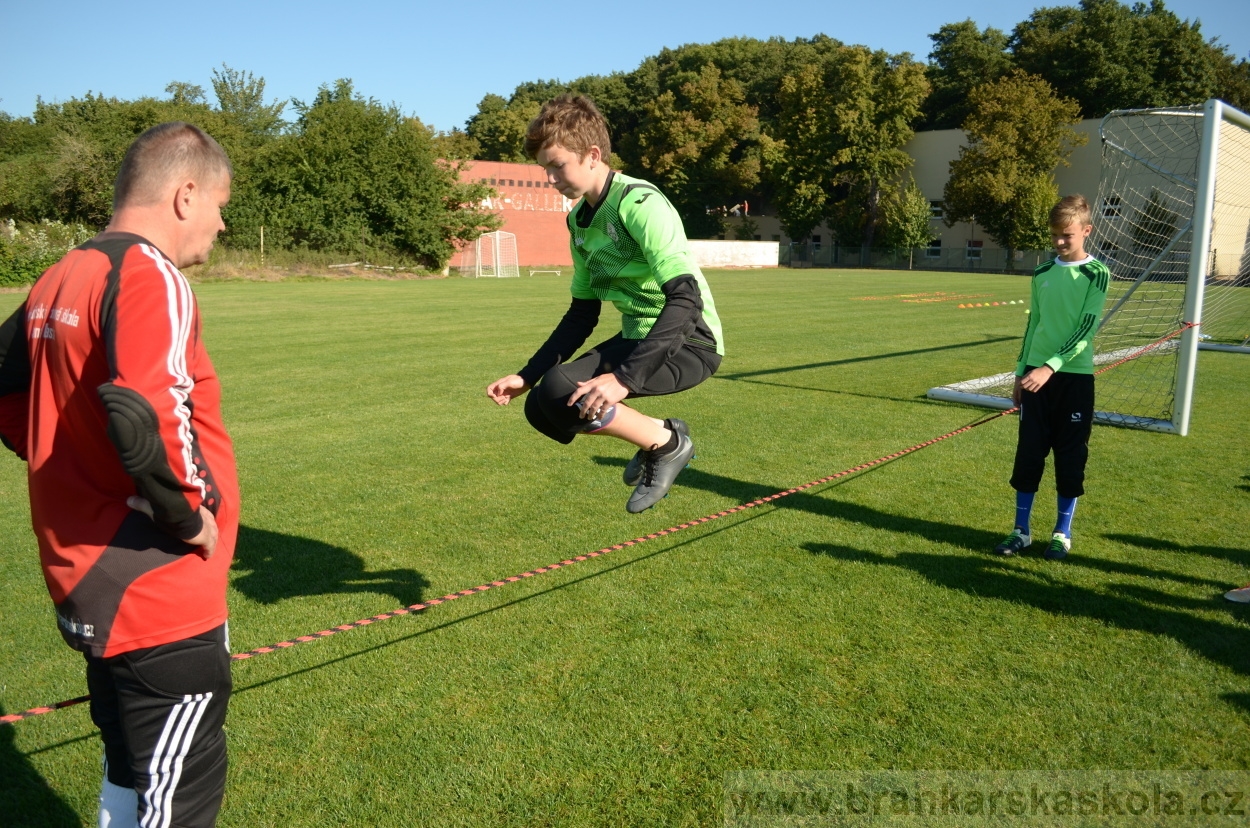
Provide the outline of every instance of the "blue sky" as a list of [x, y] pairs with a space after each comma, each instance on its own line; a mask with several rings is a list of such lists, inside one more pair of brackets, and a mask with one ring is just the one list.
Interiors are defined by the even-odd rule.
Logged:
[[[287, 4], [225, 0], [185, 5], [162, 2], [85, 3], [0, 0], [0, 109], [16, 116], [31, 115], [37, 96], [54, 103], [92, 91], [125, 99], [164, 95], [164, 87], [173, 80], [199, 84], [211, 93], [211, 71], [223, 63], [265, 78], [267, 99], [311, 99], [320, 85], [351, 77], [358, 93], [389, 103], [439, 129], [462, 127], [486, 93], [508, 94], [521, 81], [629, 71], [664, 47], [736, 36], [795, 38], [821, 34], [894, 52], [909, 51], [923, 60], [932, 45], [927, 37], [943, 24], [967, 18], [1008, 31], [1039, 5], [1066, 5], [1064, 1], [970, 0], [956, 4], [916, 0], [861, 0], [855, 3], [801, 0], [724, 0], [712, 4], [639, 0], [631, 4], [526, 4], [481, 0], [473, 2], [402, 3], [373, 0]], [[1243, 0], [1170, 0], [1167, 7], [1183, 18], [1198, 18], [1207, 37], [1217, 36], [1239, 57], [1250, 55], [1250, 4]]]

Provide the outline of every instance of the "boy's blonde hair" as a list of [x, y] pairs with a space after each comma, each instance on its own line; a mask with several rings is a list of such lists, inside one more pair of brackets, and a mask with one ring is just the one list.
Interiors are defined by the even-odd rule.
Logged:
[[544, 105], [539, 114], [528, 126], [524, 146], [526, 155], [535, 160], [539, 151], [554, 144], [559, 145], [583, 158], [592, 146], [599, 146], [604, 164], [608, 161], [610, 154], [610, 141], [606, 120], [589, 97], [581, 95], [564, 94], [555, 98]]
[[1092, 224], [1092, 209], [1084, 195], [1074, 194], [1062, 198], [1051, 210], [1049, 216], [1049, 224], [1051, 228], [1065, 228], [1074, 222], [1078, 222], [1083, 226]]

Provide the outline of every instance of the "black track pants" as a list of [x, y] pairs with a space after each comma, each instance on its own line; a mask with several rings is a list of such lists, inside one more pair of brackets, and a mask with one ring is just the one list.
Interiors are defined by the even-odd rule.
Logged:
[[[572, 361], [548, 370], [526, 397], [525, 412], [527, 419], [536, 430], [557, 441], [568, 445], [586, 426], [588, 421], [581, 418], [578, 408], [566, 404], [579, 383], [612, 371], [626, 359], [640, 340], [627, 340], [618, 334]], [[713, 351], [682, 345], [647, 381], [646, 387], [638, 393], [630, 392], [630, 398], [658, 396], [676, 393], [696, 386], [716, 372], [722, 358]]]
[[1056, 372], [1037, 393], [1022, 390], [1016, 454], [1010, 485], [1019, 492], [1037, 492], [1043, 473], [1047, 455], [1053, 450], [1057, 495], [1064, 497], [1078, 497], [1084, 494], [1084, 481], [1094, 408], [1094, 379], [1093, 375]]

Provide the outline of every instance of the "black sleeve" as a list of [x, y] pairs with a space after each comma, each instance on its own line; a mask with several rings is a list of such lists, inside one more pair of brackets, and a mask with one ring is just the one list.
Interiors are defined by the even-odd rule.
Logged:
[[633, 393], [639, 393], [649, 379], [684, 343], [694, 333], [702, 312], [703, 306], [698, 284], [692, 275], [683, 275], [666, 282], [661, 286], [665, 296], [665, 304], [652, 328], [630, 355], [614, 372], [619, 381]]
[[162, 529], [177, 538], [187, 540], [199, 534], [203, 526], [203, 519], [198, 510], [191, 510], [179, 482], [165, 460], [165, 448], [161, 438], [157, 414], [146, 398], [131, 389], [117, 386], [110, 382], [99, 386], [97, 392], [107, 413], [107, 435], [117, 450], [125, 470], [135, 482], [137, 493], [148, 501], [153, 510], [153, 520]]
[[[0, 326], [0, 426], [12, 426], [15, 431], [26, 422], [26, 395], [30, 390], [31, 373], [25, 323], [26, 306], [24, 302]], [[25, 440], [20, 438], [21, 449], [18, 444], [20, 440], [16, 434], [4, 435], [5, 428], [0, 428], [0, 443], [22, 456]], [[7, 397], [15, 397], [7, 401], [1, 401]]]
[[599, 300], [573, 298], [568, 310], [550, 336], [518, 374], [531, 387], [551, 368], [568, 360], [592, 333], [598, 321], [601, 305]]

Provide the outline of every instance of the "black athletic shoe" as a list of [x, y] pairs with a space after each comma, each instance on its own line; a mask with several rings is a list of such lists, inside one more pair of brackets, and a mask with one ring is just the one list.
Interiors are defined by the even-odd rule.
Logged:
[[1031, 535], [1022, 531], [1017, 527], [1004, 540], [995, 547], [995, 553], [1004, 556], [1013, 556], [1019, 554], [1031, 545]]
[[1067, 556], [1071, 547], [1071, 543], [1069, 538], [1059, 533], [1054, 533], [1050, 543], [1044, 554], [1045, 560], [1061, 560]]
[[684, 433], [678, 433], [678, 447], [665, 455], [652, 451], [644, 451], [642, 478], [625, 506], [630, 513], [639, 513], [654, 505], [665, 496], [680, 472], [686, 466], [693, 455], [694, 447], [690, 437]]
[[[640, 448], [626, 466], [623, 473], [623, 482], [629, 486], [637, 486], [641, 481], [643, 476], [644, 458], [645, 451]], [[689, 436], [687, 424], [682, 419], [672, 418], [667, 421], [671, 424], [671, 429], [681, 435]]]

